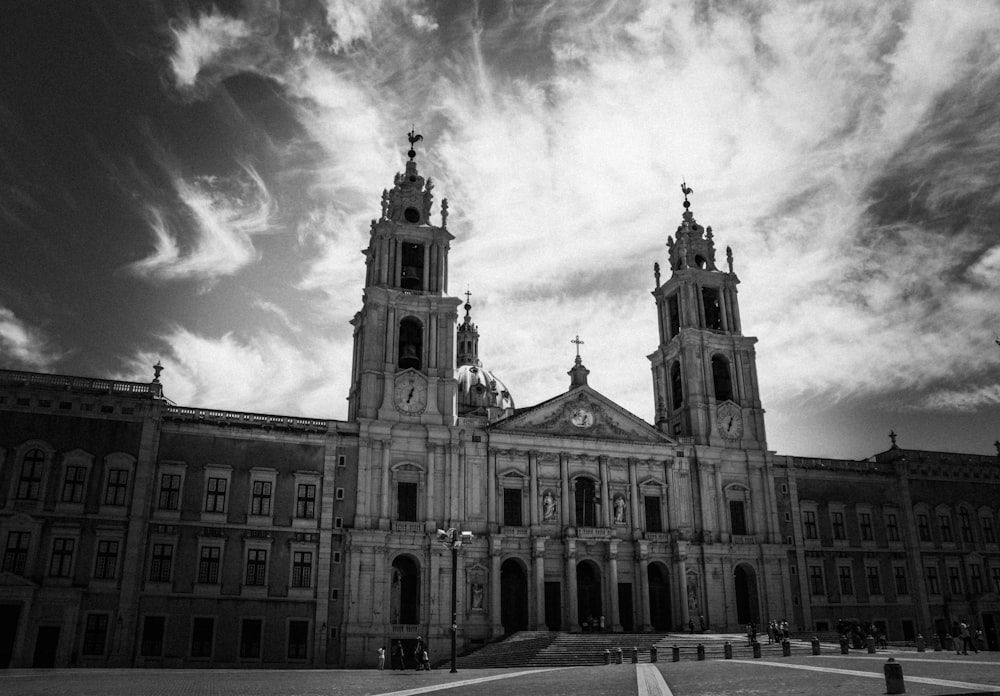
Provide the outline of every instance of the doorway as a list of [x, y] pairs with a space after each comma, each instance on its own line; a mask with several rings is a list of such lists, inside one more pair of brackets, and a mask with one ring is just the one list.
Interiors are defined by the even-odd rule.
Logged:
[[741, 626], [749, 623], [760, 624], [757, 596], [756, 576], [753, 569], [745, 564], [741, 564], [736, 567], [734, 574], [735, 593], [737, 609], [737, 621]]
[[501, 621], [505, 635], [528, 629], [528, 609], [527, 582], [525, 573], [519, 562], [513, 559], [509, 559], [501, 565]]
[[624, 632], [631, 632], [634, 628], [634, 617], [632, 587], [632, 583], [618, 583], [619, 622]]
[[545, 597], [545, 623], [549, 631], [557, 631], [561, 630], [561, 618], [562, 614], [561, 599], [561, 583], [556, 581], [546, 581], [544, 585]]
[[60, 630], [60, 626], [40, 626], [38, 630], [34, 654], [32, 663], [32, 667], [39, 668], [46, 668], [55, 666]]
[[587, 630], [591, 630], [593, 624], [603, 614], [601, 592], [601, 583], [599, 570], [593, 562], [583, 561], [577, 565], [577, 589], [578, 615], [581, 626], [585, 621], [587, 625]]
[[0, 606], [0, 668], [9, 668], [12, 657], [19, 623], [21, 608], [21, 604], [5, 604]]

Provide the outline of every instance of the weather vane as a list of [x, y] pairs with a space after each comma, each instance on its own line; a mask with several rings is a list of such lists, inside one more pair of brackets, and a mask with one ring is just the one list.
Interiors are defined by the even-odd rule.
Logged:
[[683, 205], [686, 210], [690, 207], [690, 203], [688, 200], [688, 195], [693, 193], [693, 189], [687, 186], [685, 181], [682, 181], [681, 188], [682, 192], [685, 196]]
[[410, 145], [410, 149], [407, 154], [412, 161], [415, 157], [416, 153], [414, 149], [414, 144], [422, 140], [423, 140], [423, 136], [419, 134], [415, 133], [415, 127], [411, 126], [411, 130], [408, 134], [408, 138]]

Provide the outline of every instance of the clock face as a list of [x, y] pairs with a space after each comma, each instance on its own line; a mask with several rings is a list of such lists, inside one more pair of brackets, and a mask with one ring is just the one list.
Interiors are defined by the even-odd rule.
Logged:
[[724, 438], [731, 439], [739, 439], [743, 433], [743, 425], [742, 414], [739, 408], [732, 404], [725, 404], [717, 410], [717, 425], [719, 432]]
[[413, 373], [408, 373], [397, 378], [394, 391], [394, 404], [400, 412], [408, 414], [419, 414], [425, 410], [427, 401], [427, 387], [423, 378]]
[[579, 428], [589, 428], [593, 426], [595, 421], [594, 414], [590, 409], [583, 407], [578, 407], [573, 410], [570, 420], [573, 425]]

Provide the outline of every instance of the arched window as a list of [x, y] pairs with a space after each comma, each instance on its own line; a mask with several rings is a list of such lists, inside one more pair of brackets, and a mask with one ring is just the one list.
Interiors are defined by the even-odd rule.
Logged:
[[[425, 245], [407, 242], [401, 244], [402, 253], [400, 275], [400, 287], [409, 290], [423, 290], [424, 260]], [[419, 212], [410, 207], [407, 211], [407, 219], [412, 222], [419, 221]], [[411, 209], [416, 215], [416, 220], [410, 220], [409, 212]]]
[[422, 369], [422, 325], [418, 320], [412, 317], [408, 317], [401, 320], [399, 326], [398, 353], [398, 367], [402, 369], [412, 368], [418, 370]]
[[731, 373], [729, 363], [725, 358], [719, 355], [712, 356], [712, 370], [714, 389], [716, 400], [718, 402], [733, 400], [732, 384]]
[[671, 389], [671, 395], [674, 409], [680, 408], [683, 403], [683, 393], [680, 367], [679, 362], [674, 362], [671, 367], [670, 375]]

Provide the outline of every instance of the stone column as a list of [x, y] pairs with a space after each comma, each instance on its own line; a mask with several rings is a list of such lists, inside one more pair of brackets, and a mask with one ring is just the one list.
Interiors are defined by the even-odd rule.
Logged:
[[490, 620], [492, 627], [492, 636], [497, 637], [503, 635], [503, 627], [501, 621], [501, 562], [502, 536], [498, 533], [490, 536], [490, 561], [491, 565], [490, 578]]
[[429, 533], [434, 533], [437, 529], [435, 504], [436, 502], [434, 477], [437, 468], [440, 454], [440, 445], [430, 445], [428, 449], [427, 463], [425, 481], [425, 501], [424, 510], [425, 530]]
[[391, 452], [388, 441], [380, 440], [379, 445], [381, 449], [381, 476], [382, 480], [381, 503], [379, 528], [383, 530], [389, 530], [390, 510], [390, 480]]
[[546, 537], [537, 537], [533, 538], [532, 559], [534, 573], [535, 623], [535, 630], [548, 630], [545, 619], [545, 601], [544, 582], [545, 560], [545, 549]]
[[499, 529], [497, 510], [497, 491], [496, 486], [497, 454], [496, 450], [490, 450], [487, 455], [487, 529], [491, 533]]
[[567, 610], [565, 613], [568, 620], [568, 631], [579, 631], [578, 602], [577, 580], [576, 569], [576, 540], [568, 537], [565, 541], [565, 569], [567, 593]]
[[648, 568], [649, 542], [646, 540], [641, 540], [637, 542], [638, 557], [639, 613], [639, 631], [643, 632], [651, 630], [651, 624], [649, 594], [648, 575]]
[[638, 533], [642, 528], [639, 508], [641, 502], [639, 494], [637, 478], [637, 462], [633, 459], [628, 459], [628, 471], [630, 491], [631, 503], [630, 515], [631, 519], [633, 538], [637, 537]]
[[679, 617], [679, 622], [680, 626], [686, 627], [690, 618], [687, 597], [686, 563], [687, 549], [687, 542], [683, 541], [676, 541], [674, 550], [675, 552], [675, 570], [676, 580], [674, 584], [677, 588], [674, 593], [676, 606], [679, 608], [680, 612], [672, 612], [672, 615]]
[[607, 528], [612, 527], [611, 506], [609, 496], [608, 477], [608, 458], [603, 455], [598, 458], [600, 481], [601, 519], [598, 525]]
[[[562, 525], [575, 529], [576, 525], [575, 512], [575, 505], [572, 497], [572, 493], [569, 480], [569, 469], [568, 456], [564, 453], [560, 453], [560, 471], [561, 477], [562, 499], [560, 502], [560, 510]], [[574, 573], [574, 584], [575, 582], [575, 571]]]
[[528, 452], [529, 464], [529, 523], [533, 534], [539, 524], [539, 507], [541, 503], [538, 488], [538, 475], [537, 452]]
[[607, 582], [610, 593], [610, 617], [608, 617], [608, 622], [613, 632], [621, 632], [622, 628], [620, 618], [620, 612], [618, 592], [618, 558], [617, 560], [619, 539], [611, 539], [608, 544], [608, 567]]

